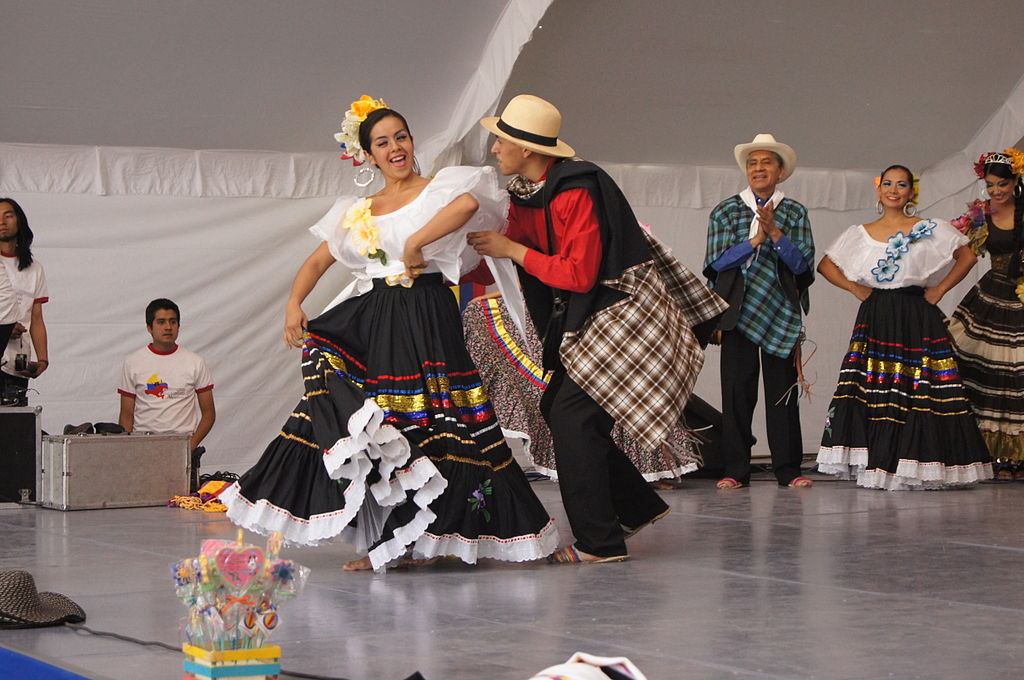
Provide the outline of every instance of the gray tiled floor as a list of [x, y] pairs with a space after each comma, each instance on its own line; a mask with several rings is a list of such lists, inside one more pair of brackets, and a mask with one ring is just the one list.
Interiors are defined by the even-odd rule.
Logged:
[[[632, 562], [584, 567], [487, 563], [474, 568], [454, 563], [384, 575], [343, 573], [337, 568], [354, 554], [343, 545], [285, 550], [287, 555], [313, 569], [307, 592], [281, 609], [283, 624], [277, 634], [285, 669], [363, 680], [401, 680], [419, 669], [428, 680], [522, 680], [578, 650], [629, 657], [653, 680], [692, 678], [995, 679], [1024, 678], [1024, 561], [1024, 483], [989, 484], [963, 491], [894, 493], [859, 489], [849, 483], [822, 481], [806, 490], [781, 489], [768, 480], [742, 490], [716, 491], [709, 480], [688, 480], [682, 489], [663, 492], [674, 513], [631, 540]], [[72, 512], [21, 508], [0, 510], [1, 569], [28, 569], [43, 589], [66, 593], [86, 609], [90, 627], [176, 644], [183, 607], [173, 595], [168, 565], [196, 551], [204, 538], [232, 538], [234, 529], [222, 516], [162, 508]], [[180, 654], [56, 628], [0, 632], [0, 645], [54, 661], [91, 678], [181, 678]], [[534, 487], [568, 533], [554, 484], [539, 481]]]

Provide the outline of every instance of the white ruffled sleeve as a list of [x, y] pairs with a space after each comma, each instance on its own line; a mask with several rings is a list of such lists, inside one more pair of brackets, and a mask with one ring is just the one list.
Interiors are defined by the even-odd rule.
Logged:
[[353, 196], [345, 196], [337, 199], [328, 212], [309, 228], [310, 232], [319, 239], [326, 242], [331, 253], [335, 260], [341, 260], [342, 244], [344, 237], [344, 231], [340, 227], [342, 221], [349, 209], [358, 199]]
[[826, 248], [825, 254], [839, 269], [846, 278], [853, 282], [871, 286], [874, 282], [870, 274], [870, 269], [877, 264], [872, 257], [876, 254], [864, 247], [861, 224], [849, 227]]
[[969, 242], [969, 238], [950, 225], [947, 221], [934, 218], [924, 218], [921, 223], [934, 225], [932, 235], [919, 241], [910, 247], [915, 248], [920, 247], [921, 251], [915, 259], [913, 277], [921, 281], [923, 285], [934, 285], [943, 278], [953, 262], [953, 252]]
[[476, 268], [481, 261], [481, 256], [468, 246], [465, 235], [470, 232], [492, 230], [503, 234], [507, 229], [507, 218], [509, 201], [507, 192], [499, 187], [494, 167], [481, 167], [454, 166], [440, 170], [426, 190], [428, 194], [424, 198], [424, 209], [427, 214], [435, 214], [463, 194], [472, 194], [479, 206], [476, 212], [463, 227], [424, 247], [423, 254], [426, 260], [435, 264], [447, 279], [457, 283], [462, 275]]

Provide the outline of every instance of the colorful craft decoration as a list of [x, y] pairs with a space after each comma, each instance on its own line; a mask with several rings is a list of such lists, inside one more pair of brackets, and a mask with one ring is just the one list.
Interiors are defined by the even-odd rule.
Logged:
[[[208, 665], [217, 661], [210, 656], [196, 655], [194, 651], [267, 650], [263, 645], [279, 623], [278, 610], [280, 603], [300, 593], [308, 576], [308, 568], [280, 557], [281, 537], [278, 532], [270, 536], [264, 549], [243, 542], [243, 532], [239, 530], [236, 542], [212, 539], [204, 541], [199, 555], [179, 561], [171, 567], [176, 595], [190, 608], [182, 627], [186, 664]], [[268, 652], [264, 656], [246, 657], [252, 659], [277, 658]], [[220, 677], [215, 674], [186, 676], [191, 677]]]

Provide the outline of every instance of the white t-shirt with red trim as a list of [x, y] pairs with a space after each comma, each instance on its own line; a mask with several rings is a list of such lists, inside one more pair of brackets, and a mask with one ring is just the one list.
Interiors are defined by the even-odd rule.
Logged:
[[194, 352], [179, 346], [169, 353], [161, 353], [149, 345], [129, 354], [124, 362], [119, 394], [135, 399], [134, 422], [134, 432], [146, 431], [164, 433], [193, 433], [198, 424], [200, 416], [197, 394], [214, 388], [211, 374], [204, 360]]
[[2, 369], [6, 374], [17, 375], [14, 368], [16, 355], [20, 353], [27, 355], [29, 361], [34, 360], [34, 350], [29, 331], [31, 327], [32, 309], [35, 302], [44, 303], [49, 300], [45, 275], [41, 263], [35, 258], [29, 267], [23, 270], [18, 270], [18, 258], [14, 255], [7, 255], [0, 253], [0, 260], [12, 287], [16, 298], [16, 309], [13, 321], [21, 323], [27, 330], [18, 338], [12, 338], [4, 350], [3, 358], [6, 362]]

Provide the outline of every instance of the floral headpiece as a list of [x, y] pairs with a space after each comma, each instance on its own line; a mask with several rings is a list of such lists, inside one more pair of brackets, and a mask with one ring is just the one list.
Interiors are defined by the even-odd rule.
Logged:
[[1002, 152], [989, 152], [981, 155], [978, 160], [974, 165], [974, 169], [976, 174], [979, 179], [984, 179], [985, 175], [985, 166], [992, 164], [1004, 164], [1010, 166], [1011, 172], [1015, 176], [1019, 177], [1024, 174], [1024, 153], [1011, 146]]
[[369, 114], [376, 110], [389, 107], [382, 99], [374, 99], [368, 95], [363, 95], [358, 100], [354, 101], [346, 112], [341, 126], [343, 130], [333, 136], [340, 143], [343, 150], [342, 159], [351, 159], [354, 166], [362, 165], [366, 160], [366, 152], [361, 146], [359, 140], [359, 127]]
[[[910, 200], [907, 202], [911, 205], [917, 205], [919, 197], [919, 177], [912, 175], [912, 192]], [[874, 185], [876, 188], [880, 187], [881, 181], [881, 176], [876, 176], [874, 179]]]

